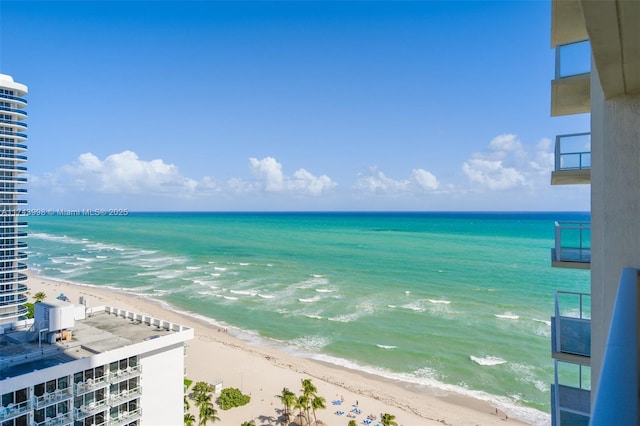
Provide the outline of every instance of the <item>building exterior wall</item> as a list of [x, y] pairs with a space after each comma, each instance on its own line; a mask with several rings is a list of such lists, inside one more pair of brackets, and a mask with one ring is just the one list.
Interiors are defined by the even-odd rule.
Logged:
[[623, 268], [628, 267], [640, 268], [640, 148], [640, 94], [624, 96], [612, 99], [605, 99], [600, 83], [597, 69], [593, 66], [591, 83], [592, 173], [591, 194], [592, 240], [591, 278], [592, 294], [592, 389], [597, 389], [602, 362], [620, 276]]
[[183, 400], [184, 390], [183, 386], [184, 376], [184, 346], [180, 345], [164, 351], [145, 354], [141, 359], [141, 363], [144, 374], [141, 379], [141, 384], [144, 391], [140, 399], [145, 424], [161, 426], [165, 425], [169, 426], [183, 424]]

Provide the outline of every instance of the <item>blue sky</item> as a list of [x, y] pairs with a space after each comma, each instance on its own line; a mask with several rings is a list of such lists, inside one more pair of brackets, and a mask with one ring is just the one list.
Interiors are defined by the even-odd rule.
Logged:
[[0, 71], [29, 86], [29, 201], [32, 208], [123, 208], [134, 210], [570, 210], [589, 211], [589, 186], [550, 186], [554, 135], [589, 131], [589, 114], [550, 118], [550, 84], [554, 71], [554, 53], [550, 46], [550, 1], [299, 2], [123, 1], [1, 1], [0, 6]]

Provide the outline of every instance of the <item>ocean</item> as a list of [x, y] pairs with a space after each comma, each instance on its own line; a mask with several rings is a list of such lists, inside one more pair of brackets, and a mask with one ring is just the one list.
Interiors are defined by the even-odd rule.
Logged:
[[154, 299], [172, 309], [207, 319], [252, 344], [273, 346], [287, 352], [394, 379], [425, 392], [454, 391], [487, 400], [517, 417], [535, 424], [548, 424], [553, 364], [550, 354], [550, 324], [556, 290], [589, 292], [589, 271], [551, 268], [550, 251], [554, 244], [554, 220], [590, 220], [587, 213], [139, 213], [122, 216], [29, 216], [29, 264], [32, 271], [48, 278], [120, 290]]

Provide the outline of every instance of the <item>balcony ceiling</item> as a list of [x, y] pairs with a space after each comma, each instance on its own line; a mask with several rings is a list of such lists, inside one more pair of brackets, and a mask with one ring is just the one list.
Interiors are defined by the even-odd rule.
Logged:
[[[640, 94], [640, 2], [627, 0], [580, 0], [585, 25], [591, 44], [594, 62], [597, 69], [605, 97], [609, 99], [624, 95]], [[565, 2], [556, 0], [552, 3], [563, 3]]]
[[551, 47], [554, 48], [558, 45], [565, 44], [588, 38], [580, 3], [580, 0], [552, 0], [552, 7]]

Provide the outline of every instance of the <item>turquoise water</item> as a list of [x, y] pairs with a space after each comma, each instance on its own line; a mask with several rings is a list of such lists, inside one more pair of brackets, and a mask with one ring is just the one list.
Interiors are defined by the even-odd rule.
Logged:
[[277, 346], [285, 351], [400, 380], [416, 386], [456, 391], [487, 399], [536, 424], [547, 423], [553, 366], [550, 354], [550, 325], [555, 289], [589, 292], [589, 272], [550, 267], [554, 220], [588, 220], [588, 214], [517, 213], [134, 213], [125, 217], [51, 216], [29, 218], [29, 249], [31, 269], [46, 277], [129, 291], [161, 301], [176, 309], [211, 319], [230, 328], [233, 333], [256, 344]]

